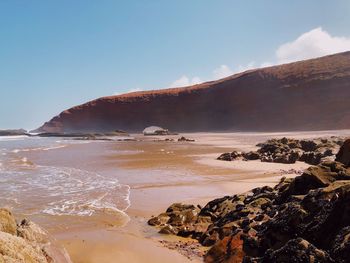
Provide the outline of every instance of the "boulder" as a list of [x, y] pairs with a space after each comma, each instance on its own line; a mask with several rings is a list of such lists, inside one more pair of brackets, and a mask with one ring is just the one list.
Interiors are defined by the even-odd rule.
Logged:
[[232, 161], [233, 159], [231, 155], [231, 153], [224, 153], [220, 155], [217, 159], [217, 160], [228, 161]]
[[317, 148], [317, 143], [311, 140], [301, 140], [300, 142], [301, 148], [303, 151], [308, 152], [315, 151]]
[[271, 139], [263, 143], [256, 144], [260, 148], [256, 151], [245, 152], [241, 153], [235, 151], [231, 153], [225, 153], [218, 157], [219, 160], [225, 160], [230, 161], [238, 159], [251, 160], [257, 160], [259, 159], [263, 162], [270, 162], [290, 164], [298, 161], [302, 161], [315, 166], [325, 160], [334, 161], [335, 157], [334, 153], [339, 149], [339, 144], [342, 140], [336, 137], [327, 139], [301, 140], [292, 139], [284, 137], [280, 139]]
[[21, 237], [26, 240], [31, 242], [42, 243], [47, 243], [51, 241], [48, 238], [48, 233], [41, 228], [33, 222], [25, 219], [20, 222], [17, 228], [17, 236]]
[[345, 166], [346, 167], [350, 167], [350, 139], [347, 139], [341, 147], [339, 151], [336, 156], [336, 161], [343, 163]]
[[163, 227], [159, 232], [159, 233], [164, 234], [176, 234], [179, 232], [170, 225], [167, 225]]
[[0, 211], [0, 263], [15, 263], [19, 262], [30, 263], [52, 263], [56, 262], [69, 263], [71, 262], [68, 255], [64, 249], [58, 246], [50, 239], [48, 234], [41, 228], [39, 226], [28, 220], [22, 220], [20, 224], [17, 225], [14, 217], [8, 209], [1, 208]]
[[230, 161], [235, 160], [242, 157], [242, 154], [240, 152], [234, 151], [230, 153], [224, 153], [220, 155], [217, 159], [219, 160]]
[[237, 234], [233, 236], [229, 236], [224, 238], [215, 244], [207, 253], [204, 258], [204, 262], [207, 263], [235, 263], [242, 262], [243, 259], [245, 254], [242, 247], [243, 246], [243, 242], [240, 234]]
[[183, 136], [179, 138], [178, 141], [181, 142], [194, 142], [195, 140], [194, 139], [190, 139]]
[[338, 180], [350, 180], [350, 170], [346, 169], [341, 163], [333, 162], [325, 162], [320, 165], [310, 167], [304, 171], [304, 172], [301, 176], [297, 176], [292, 182], [289, 186], [288, 193], [284, 194], [291, 195], [300, 195], [308, 193], [310, 190], [325, 187]]
[[277, 250], [268, 250], [259, 262], [264, 263], [312, 263], [316, 262], [321, 263], [335, 263], [335, 262], [326, 251], [317, 248], [311, 244], [307, 241], [301, 238], [296, 238], [298, 239], [293, 239], [289, 241], [281, 248]]
[[[202, 208], [189, 205], [174, 204], [168, 208], [166, 215], [170, 218], [165, 225], [171, 226], [164, 229], [164, 233], [174, 233], [181, 236], [195, 238], [204, 246], [212, 246], [208, 251], [205, 257], [205, 262], [242, 262], [246, 263], [289, 262], [338, 262], [342, 263], [349, 262], [350, 252], [350, 167], [343, 163], [334, 161], [323, 161], [316, 166], [309, 167], [303, 174], [294, 178], [284, 178], [273, 188], [267, 186], [255, 188], [243, 194], [223, 197], [211, 201]], [[269, 147], [283, 143], [296, 147], [300, 144], [306, 149], [312, 148], [314, 144], [307, 141], [301, 143], [284, 138], [269, 143]], [[275, 152], [270, 156], [279, 156], [287, 147], [275, 147]], [[316, 141], [316, 145], [330, 143], [328, 139]]]
[[33, 245], [22, 238], [4, 232], [0, 232], [0, 255], [2, 255], [4, 262], [13, 263], [17, 262], [40, 263], [44, 263], [49, 262], [45, 255], [39, 246]]
[[338, 263], [345, 263], [349, 261], [350, 257], [350, 226], [347, 226], [342, 229], [335, 238], [330, 252], [332, 257], [336, 258]]
[[5, 232], [10, 234], [15, 235], [17, 231], [17, 226], [16, 221], [10, 210], [4, 208], [0, 208], [0, 231]]
[[161, 214], [148, 220], [148, 224], [152, 226], [154, 226], [163, 225], [167, 223], [170, 218], [170, 216], [166, 213], [161, 213]]
[[312, 165], [316, 165], [320, 163], [322, 158], [322, 157], [326, 157], [321, 153], [317, 152], [305, 152], [301, 155], [300, 160], [301, 161]]
[[258, 152], [254, 151], [249, 151], [251, 152], [243, 153], [242, 156], [247, 160], [256, 160], [260, 159], [260, 156]]

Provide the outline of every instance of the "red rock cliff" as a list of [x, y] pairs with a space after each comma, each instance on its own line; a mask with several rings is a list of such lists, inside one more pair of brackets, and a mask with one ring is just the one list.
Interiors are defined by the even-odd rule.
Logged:
[[219, 80], [183, 88], [138, 92], [115, 96], [103, 97], [69, 109], [60, 114], [44, 124], [38, 131], [44, 132], [101, 131], [108, 131], [118, 129], [129, 131], [141, 131], [148, 126], [155, 125], [167, 128], [174, 131], [223, 131], [228, 130], [273, 131], [337, 129], [350, 128], [350, 51], [329, 56], [282, 65], [248, 71]]

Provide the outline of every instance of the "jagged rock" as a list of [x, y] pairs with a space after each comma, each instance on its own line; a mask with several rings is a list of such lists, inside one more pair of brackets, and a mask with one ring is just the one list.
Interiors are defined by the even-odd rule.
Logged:
[[175, 230], [177, 229], [175, 229], [170, 225], [166, 225], [166, 226], [162, 228], [159, 232], [159, 233], [164, 234], [176, 234], [179, 232]]
[[231, 161], [242, 157], [242, 154], [240, 152], [234, 151], [230, 153], [224, 153], [222, 154], [217, 158], [218, 160]]
[[344, 143], [341, 147], [337, 155], [336, 156], [336, 161], [343, 163], [346, 167], [349, 167], [350, 165], [350, 139], [349, 139], [344, 142]]
[[243, 153], [242, 156], [247, 160], [256, 160], [260, 159], [260, 156], [258, 152], [254, 151], [249, 151], [251, 152]]
[[194, 139], [190, 139], [183, 136], [179, 138], [178, 141], [181, 142], [194, 142], [195, 140]]
[[163, 213], [159, 215], [156, 217], [152, 217], [149, 221], [148, 219], [148, 224], [152, 226], [163, 225], [167, 223], [170, 218], [167, 213]]
[[343, 228], [335, 238], [335, 239], [332, 246], [331, 253], [332, 257], [336, 258], [338, 263], [345, 263], [349, 261], [350, 257], [350, 227], [348, 226]]
[[342, 164], [335, 162], [325, 162], [320, 165], [309, 167], [302, 175], [295, 178], [289, 186], [288, 192], [283, 195], [300, 195], [308, 193], [309, 190], [325, 187], [337, 180], [350, 180], [350, 170], [346, 169]]
[[70, 263], [71, 261], [63, 248], [53, 246], [52, 241], [44, 230], [32, 222], [27, 220], [22, 220], [20, 224], [17, 225], [14, 217], [9, 209], [0, 209], [0, 263], [15, 263], [19, 262], [30, 263], [53, 263], [55, 262]]
[[289, 241], [281, 248], [277, 250], [268, 250], [259, 262], [264, 263], [312, 263], [316, 262], [321, 263], [335, 263], [335, 261], [331, 258], [327, 252], [317, 248], [311, 244], [307, 241], [301, 238], [296, 238], [298, 239], [293, 239]]
[[0, 231], [5, 232], [10, 234], [15, 235], [17, 230], [17, 226], [16, 221], [10, 210], [4, 208], [0, 208]]
[[187, 210], [193, 210], [198, 209], [193, 205], [191, 205], [179, 203], [175, 203], [173, 204], [167, 208], [166, 213], [177, 212], [179, 212]]
[[[324, 161], [320, 164], [309, 168], [301, 175], [294, 178], [281, 178], [280, 182], [274, 187], [258, 187], [244, 194], [223, 197], [211, 201], [202, 208], [189, 205], [175, 204], [169, 207], [166, 214], [170, 217], [179, 215], [183, 216], [178, 219], [179, 225], [169, 219], [168, 224], [175, 229], [176, 234], [197, 239], [203, 246], [212, 246], [205, 257], [205, 262], [252, 262], [257, 263], [278, 262], [349, 262], [350, 252], [350, 168], [343, 163], [332, 161]], [[294, 147], [302, 144], [297, 141], [290, 141], [286, 139], [280, 140]], [[315, 145], [309, 142], [303, 142], [304, 148], [310, 149]], [[319, 143], [326, 144], [330, 141], [323, 139]]]
[[220, 155], [217, 159], [219, 160], [228, 161], [232, 161], [233, 159], [231, 155], [231, 153], [224, 153]]
[[316, 165], [320, 163], [322, 158], [325, 157], [323, 154], [315, 152], [304, 152], [300, 158], [300, 161], [302, 161], [312, 165]]
[[26, 240], [29, 241], [33, 242], [44, 243], [49, 242], [48, 235], [48, 233], [34, 223], [28, 220], [25, 219], [18, 225], [17, 230], [17, 236], [21, 237]]
[[224, 238], [215, 244], [207, 253], [204, 258], [204, 262], [207, 263], [229, 263], [242, 262], [243, 259], [245, 254], [242, 248], [243, 242], [240, 234], [237, 234], [233, 236], [229, 236]]
[[317, 143], [313, 141], [309, 140], [301, 140], [300, 142], [301, 148], [303, 151], [308, 152], [315, 151], [317, 148]]
[[24, 262], [43, 263], [49, 262], [42, 251], [40, 247], [31, 244], [27, 242], [22, 238], [4, 232], [0, 232], [0, 253], [6, 263]]
[[339, 142], [342, 140], [338, 138], [306, 140], [299, 140], [287, 138], [278, 139], [272, 139], [256, 145], [261, 148], [256, 151], [246, 152], [241, 153], [236, 151], [229, 153], [224, 153], [217, 158], [220, 160], [231, 161], [239, 159], [250, 160], [257, 160], [259, 159], [263, 162], [272, 162], [289, 164], [294, 163], [297, 161], [302, 161], [312, 165], [316, 165], [327, 158], [328, 160], [333, 161], [335, 158], [334, 154], [339, 147]]

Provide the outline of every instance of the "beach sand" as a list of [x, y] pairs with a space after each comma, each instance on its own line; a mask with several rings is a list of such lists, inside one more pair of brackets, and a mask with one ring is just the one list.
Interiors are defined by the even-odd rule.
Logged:
[[[172, 203], [179, 202], [204, 205], [212, 199], [244, 192], [256, 187], [276, 184], [284, 173], [292, 177], [297, 175], [289, 172], [292, 169], [299, 171], [309, 167], [306, 163], [286, 164], [263, 163], [259, 161], [242, 161], [228, 162], [215, 160], [221, 153], [234, 150], [249, 150], [256, 149], [255, 144], [273, 138], [286, 136], [297, 138], [311, 138], [335, 135], [348, 135], [348, 131], [341, 132], [270, 134], [254, 133], [208, 133], [180, 134], [193, 139], [197, 142], [175, 142], [153, 141], [168, 138], [176, 138], [180, 136], [152, 137], [144, 137], [140, 135], [134, 135], [138, 141], [132, 142], [111, 142], [100, 144], [73, 145], [70, 149], [59, 149], [46, 153], [45, 157], [39, 152], [31, 155], [30, 159], [37, 163], [63, 165], [82, 168], [103, 173], [115, 173], [120, 183], [130, 186], [130, 207], [126, 210], [129, 220], [124, 222], [103, 215], [91, 224], [87, 224], [76, 222], [72, 225], [64, 218], [55, 218], [65, 227], [57, 227], [55, 223], [42, 222], [55, 239], [66, 248], [71, 257], [73, 262], [80, 263], [139, 262], [201, 262], [201, 257], [194, 255], [184, 256], [176, 250], [167, 248], [159, 241], [164, 240], [171, 242], [185, 242], [189, 240], [158, 234], [156, 229], [147, 225], [147, 221], [152, 215], [156, 215], [162, 212]], [[91, 157], [80, 157], [79, 164], [72, 158], [67, 158], [68, 152], [97, 152]]]

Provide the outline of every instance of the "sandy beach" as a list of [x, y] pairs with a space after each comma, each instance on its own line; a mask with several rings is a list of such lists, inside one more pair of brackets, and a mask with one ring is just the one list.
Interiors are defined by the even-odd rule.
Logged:
[[300, 162], [293, 164], [263, 163], [259, 161], [242, 161], [228, 162], [215, 160], [224, 151], [256, 149], [256, 143], [272, 138], [279, 138], [285, 136], [296, 138], [311, 138], [336, 135], [345, 137], [350, 131], [333, 131], [335, 132], [303, 133], [263, 133], [222, 133], [218, 134], [212, 133], [180, 134], [197, 141], [193, 142], [161, 141], [167, 138], [177, 139], [180, 135], [174, 136], [158, 137], [135, 135], [136, 141], [120, 142], [94, 142], [83, 144], [74, 144], [49, 151], [32, 151], [21, 153], [29, 161], [39, 165], [52, 165], [70, 167], [117, 178], [122, 185], [129, 186], [128, 205], [124, 211], [118, 214], [105, 212], [91, 216], [54, 216], [48, 217], [28, 216], [34, 221], [45, 227], [55, 239], [66, 248], [73, 262], [81, 263], [138, 262], [201, 262], [200, 253], [189, 255], [176, 249], [170, 249], [160, 241], [164, 240], [171, 244], [175, 242], [195, 242], [191, 240], [158, 234], [156, 229], [147, 225], [147, 220], [152, 216], [164, 211], [171, 203], [180, 202], [204, 205], [214, 198], [245, 192], [255, 187], [274, 184], [279, 181], [283, 174], [292, 177], [296, 175], [287, 171], [293, 170], [298, 171], [305, 169], [310, 165]]

